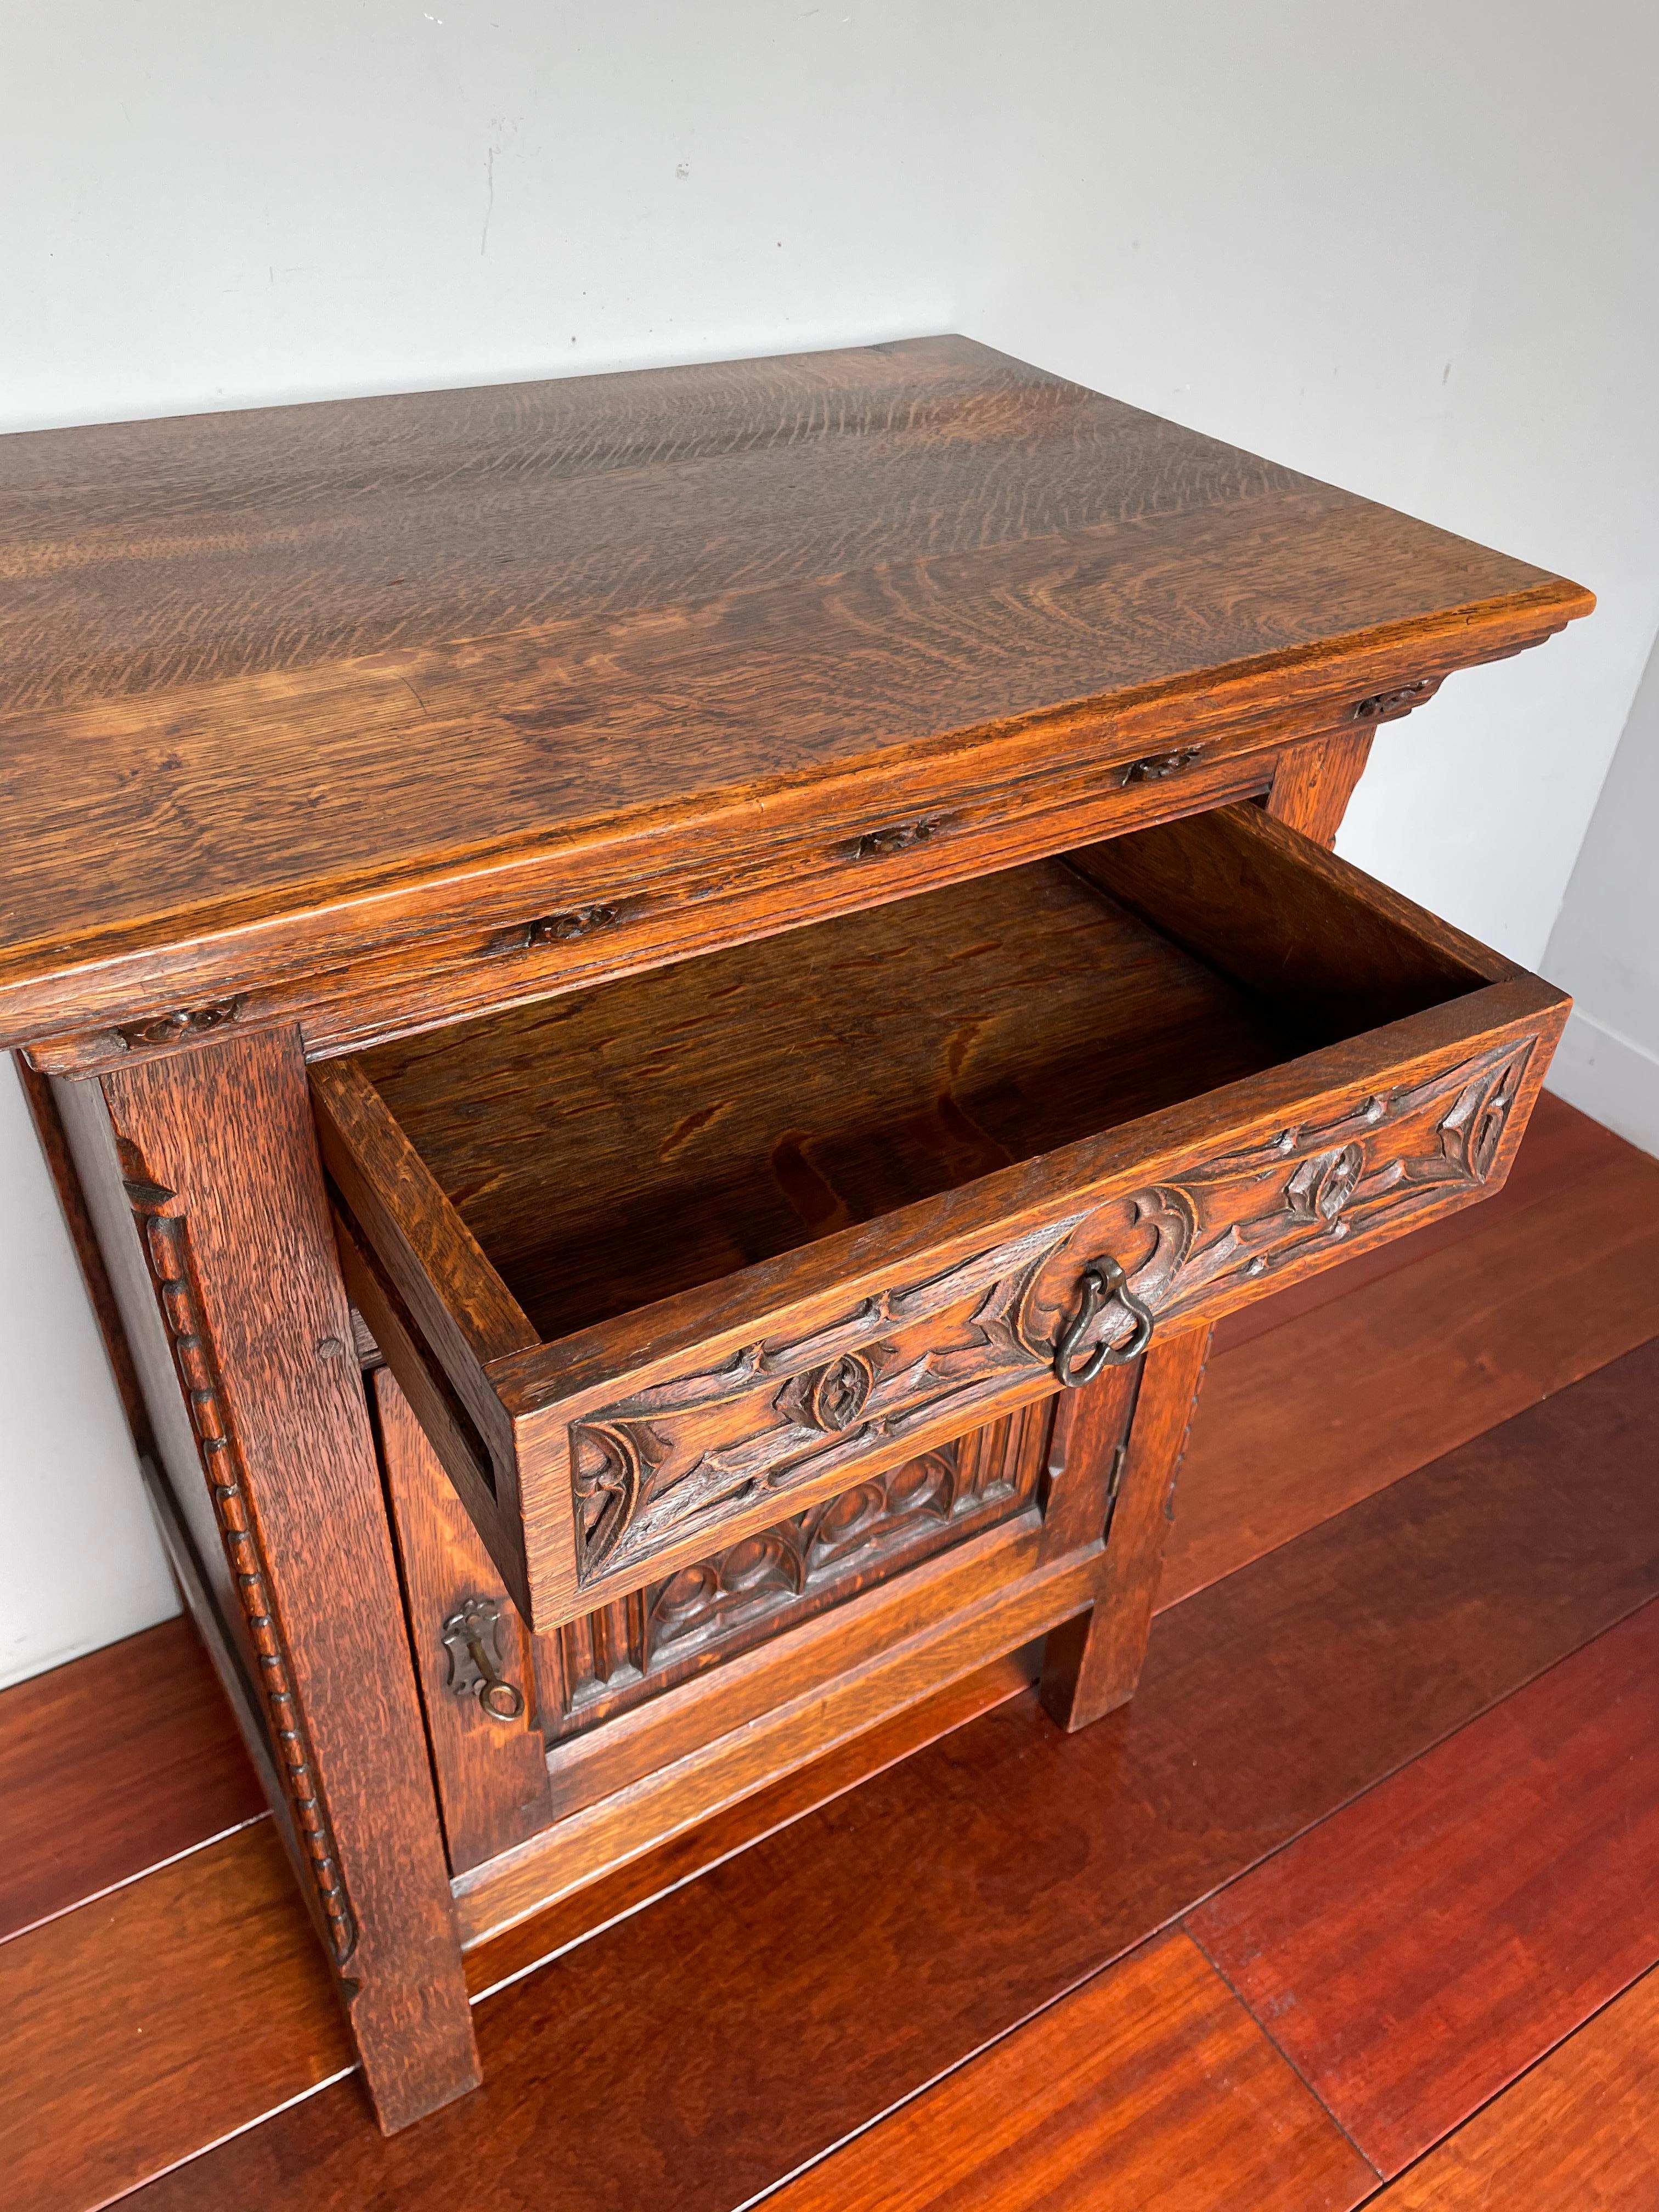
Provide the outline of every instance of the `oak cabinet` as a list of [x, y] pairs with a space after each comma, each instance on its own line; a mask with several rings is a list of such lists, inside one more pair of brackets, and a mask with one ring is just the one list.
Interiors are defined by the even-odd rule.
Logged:
[[23, 585], [1, 615], [0, 716], [10, 830], [0, 863], [0, 1043], [18, 1051], [178, 1571], [264, 1771], [388, 2129], [477, 2081], [463, 1953], [1036, 1638], [1047, 1713], [1078, 1728], [1132, 1694], [1154, 1601], [1169, 1495], [1217, 1316], [1498, 1187], [1567, 1011], [1563, 995], [1337, 860], [1329, 848], [1375, 734], [1460, 670], [1534, 645], [1592, 605], [1582, 588], [953, 337], [813, 356], [0, 440], [0, 538]]

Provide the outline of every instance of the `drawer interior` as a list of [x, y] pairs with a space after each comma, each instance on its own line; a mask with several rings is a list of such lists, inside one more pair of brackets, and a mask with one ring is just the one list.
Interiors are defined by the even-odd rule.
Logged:
[[1417, 910], [1335, 898], [1252, 808], [1163, 827], [372, 1050], [357, 1061], [545, 1342], [1158, 1109], [1474, 989], [1492, 979], [1490, 959], [1449, 933], [1425, 936]]

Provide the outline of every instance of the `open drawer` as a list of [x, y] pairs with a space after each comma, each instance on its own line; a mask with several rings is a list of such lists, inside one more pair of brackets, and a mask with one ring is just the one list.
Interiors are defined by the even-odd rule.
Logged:
[[313, 1067], [312, 1077], [349, 1285], [526, 1619], [538, 1632], [609, 1601], [1142, 1346], [1150, 1331], [1191, 1325], [1477, 1198], [1503, 1181], [1570, 1001], [1248, 805], [1220, 811]]

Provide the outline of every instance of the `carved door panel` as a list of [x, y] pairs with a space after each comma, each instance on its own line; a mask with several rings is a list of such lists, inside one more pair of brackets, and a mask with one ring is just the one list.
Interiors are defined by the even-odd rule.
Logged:
[[1024, 1511], [1038, 1496], [1053, 1403], [1045, 1400], [864, 1481], [534, 1640], [541, 1706], [550, 1741], [586, 1730], [945, 1548]]
[[[549, 1746], [575, 1738], [941, 1552], [1028, 1512], [1048, 1491], [1054, 1400], [1043, 1401], [840, 1493], [620, 1601], [537, 1638], [525, 1627], [392, 1373], [377, 1366], [365, 1377], [376, 1418], [453, 1872], [463, 1873], [540, 1831], [553, 1819], [546, 1762]], [[1098, 1536], [1109, 1510], [1110, 1453], [1097, 1465], [1066, 1467], [1065, 1512], [1049, 1517], [1067, 1546]]]

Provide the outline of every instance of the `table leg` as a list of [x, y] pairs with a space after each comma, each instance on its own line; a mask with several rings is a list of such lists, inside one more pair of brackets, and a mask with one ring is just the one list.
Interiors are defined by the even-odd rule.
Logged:
[[[1174, 1486], [1208, 1350], [1210, 1330], [1200, 1326], [1153, 1342], [1142, 1360], [1139, 1387], [1113, 1492], [1111, 1515], [1093, 1607], [1060, 1626], [1046, 1639], [1041, 1698], [1050, 1716], [1070, 1731], [1083, 1728], [1127, 1702], [1133, 1693], [1144, 1662], [1173, 1505]], [[1116, 1450], [1121, 1430], [1108, 1423], [1092, 1423], [1079, 1406], [1066, 1441], [1066, 1453]]]
[[1332, 848], [1348, 804], [1368, 762], [1376, 725], [1363, 726], [1290, 746], [1281, 755], [1266, 803], [1267, 813], [1328, 848]]
[[388, 2133], [447, 2102], [480, 2078], [445, 1856], [374, 1445], [330, 1224], [298, 1032], [274, 1031], [228, 1039], [57, 1088], [58, 1103], [143, 1386], [170, 1486], [201, 1530], [204, 1481], [225, 1563], [232, 1637], [258, 1691], [275, 1765], [285, 1781], [285, 1821], [349, 2015], [377, 2117]]

